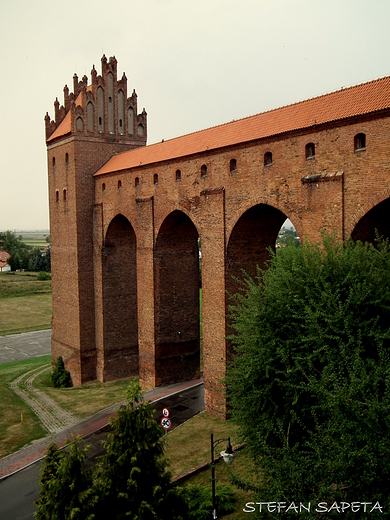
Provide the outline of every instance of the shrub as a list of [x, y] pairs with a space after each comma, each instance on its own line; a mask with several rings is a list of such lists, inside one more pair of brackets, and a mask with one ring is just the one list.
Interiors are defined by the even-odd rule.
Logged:
[[51, 278], [51, 274], [45, 271], [39, 271], [37, 275], [37, 280], [40, 281], [50, 280]]
[[73, 387], [70, 372], [65, 369], [63, 360], [60, 355], [57, 359], [56, 365], [51, 377], [53, 384], [56, 388], [64, 388]]

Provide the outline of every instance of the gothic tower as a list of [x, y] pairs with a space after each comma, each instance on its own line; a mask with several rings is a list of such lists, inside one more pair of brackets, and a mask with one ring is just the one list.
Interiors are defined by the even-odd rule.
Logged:
[[117, 62], [114, 56], [108, 59], [103, 55], [101, 62], [101, 75], [93, 68], [91, 72], [92, 82], [90, 86], [85, 75], [80, 82], [76, 74], [73, 78], [73, 94], [64, 86], [64, 105], [60, 106], [57, 98], [54, 104], [55, 119], [45, 116], [48, 163], [53, 295], [52, 356], [54, 361], [61, 355], [76, 385], [96, 378], [95, 316], [94, 301], [93, 244], [93, 216], [95, 189], [93, 174], [115, 154], [146, 145], [147, 135], [147, 113], [137, 114], [137, 96], [135, 91], [127, 98], [127, 79], [124, 73], [121, 79], [117, 79]]

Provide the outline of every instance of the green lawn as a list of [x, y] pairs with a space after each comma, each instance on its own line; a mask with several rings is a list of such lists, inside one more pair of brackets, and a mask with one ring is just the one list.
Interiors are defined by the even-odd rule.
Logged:
[[98, 381], [92, 381], [76, 387], [64, 389], [60, 388], [54, 388], [51, 382], [49, 370], [36, 377], [34, 381], [34, 386], [44, 391], [63, 408], [70, 411], [81, 418], [87, 418], [104, 409], [125, 400], [126, 392], [130, 379], [124, 379], [102, 383]]
[[[170, 461], [170, 469], [174, 476], [182, 475], [198, 465], [211, 463], [211, 433], [214, 433], [214, 440], [230, 437], [233, 446], [237, 445], [239, 440], [236, 426], [229, 421], [224, 421], [206, 413], [202, 412], [168, 433], [168, 444], [165, 452]], [[236, 511], [223, 518], [234, 520], [242, 518], [245, 503], [252, 500], [253, 493], [240, 490], [231, 484], [230, 479], [233, 472], [246, 481], [255, 481], [259, 478], [249, 457], [243, 449], [235, 453], [235, 458], [232, 465], [228, 465], [221, 461], [217, 463], [215, 468], [216, 484], [225, 484], [230, 486], [236, 494]], [[202, 484], [211, 488], [211, 469], [209, 465], [206, 468], [180, 485], [197, 484]], [[227, 442], [223, 441], [215, 448], [215, 457], [226, 448]]]
[[0, 336], [11, 334], [26, 332], [51, 328], [52, 308], [52, 298], [51, 293], [52, 287], [51, 280], [43, 281], [37, 280], [37, 273], [0, 273], [0, 314], [2, 317], [0, 324]]
[[[36, 439], [43, 437], [46, 433], [40, 425], [39, 420], [26, 404], [9, 388], [9, 383], [23, 373], [45, 364], [51, 361], [51, 356], [44, 356], [20, 361], [12, 362], [0, 365], [0, 458], [16, 451]], [[23, 413], [23, 424], [20, 418]]]

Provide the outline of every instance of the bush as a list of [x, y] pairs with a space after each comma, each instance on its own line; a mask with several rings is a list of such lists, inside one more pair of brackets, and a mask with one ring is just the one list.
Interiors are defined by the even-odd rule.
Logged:
[[45, 271], [39, 271], [37, 275], [37, 280], [39, 281], [43, 281], [50, 280], [51, 278], [51, 274]]
[[[385, 512], [390, 509], [390, 250], [388, 242], [381, 242], [375, 247], [369, 244], [355, 243], [341, 244], [327, 237], [321, 245], [288, 246], [271, 255], [268, 271], [259, 270], [257, 281], [246, 278], [245, 293], [240, 294], [231, 310], [235, 333], [232, 338], [237, 355], [228, 371], [227, 382], [233, 417], [238, 423], [250, 451], [262, 474], [262, 500], [327, 502], [329, 507], [335, 501], [379, 501]], [[344, 512], [347, 517], [355, 514]]]
[[55, 368], [51, 376], [51, 381], [52, 379], [53, 385], [57, 388], [68, 388], [73, 386], [72, 383], [70, 372], [65, 369], [63, 360], [61, 356], [57, 360]]
[[[201, 485], [189, 485], [182, 489], [183, 495], [187, 503], [189, 510], [186, 518], [189, 520], [209, 520], [212, 516], [212, 488]], [[225, 485], [216, 485], [216, 508], [219, 516], [228, 514], [234, 511], [234, 502], [235, 498], [234, 493], [231, 488]]]

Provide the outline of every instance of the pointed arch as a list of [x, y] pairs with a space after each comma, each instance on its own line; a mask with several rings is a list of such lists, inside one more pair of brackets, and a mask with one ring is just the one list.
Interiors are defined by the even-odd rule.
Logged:
[[191, 219], [183, 211], [173, 210], [164, 220], [159, 230], [156, 242], [154, 259], [155, 271], [155, 345], [156, 385], [166, 384], [198, 378], [200, 373], [200, 313], [199, 290], [199, 265], [198, 232]]
[[104, 380], [108, 380], [137, 375], [139, 370], [138, 333], [137, 288], [136, 237], [134, 230], [127, 218], [119, 214], [112, 219], [107, 231], [102, 253], [103, 293], [103, 315], [104, 361], [103, 376]]

